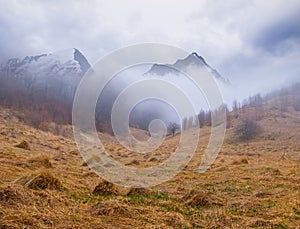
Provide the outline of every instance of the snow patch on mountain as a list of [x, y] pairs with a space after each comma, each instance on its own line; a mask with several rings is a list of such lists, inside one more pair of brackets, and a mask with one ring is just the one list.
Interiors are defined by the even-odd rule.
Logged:
[[15, 77], [20, 77], [25, 76], [29, 74], [33, 76], [45, 77], [50, 75], [55, 77], [59, 76], [72, 75], [78, 76], [79, 75], [83, 76], [86, 71], [90, 68], [90, 66], [86, 58], [76, 49], [67, 50], [54, 53], [38, 55], [39, 56], [27, 56], [22, 59], [14, 58], [10, 59], [5, 63], [1, 65], [1, 72]]
[[33, 88], [36, 90], [50, 90], [63, 96], [72, 97], [78, 84], [85, 73], [90, 67], [90, 65], [82, 53], [77, 49], [70, 49], [53, 53], [34, 56], [27, 56], [23, 59], [15, 58], [10, 59], [0, 67], [0, 73], [2, 77], [13, 77], [20, 80], [19, 81], [23, 86]]

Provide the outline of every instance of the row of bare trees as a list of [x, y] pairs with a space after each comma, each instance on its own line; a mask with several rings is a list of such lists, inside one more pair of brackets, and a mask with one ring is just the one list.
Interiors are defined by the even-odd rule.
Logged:
[[[55, 122], [59, 124], [71, 124], [72, 98], [67, 99], [66, 97], [50, 90], [47, 86], [39, 89], [33, 86], [33, 81], [21, 82], [18, 78], [10, 77], [0, 76], [0, 105], [17, 109], [24, 114], [21, 118], [33, 125], [38, 126], [44, 122]], [[286, 89], [277, 91], [269, 94], [263, 97], [259, 94], [250, 97], [241, 102], [233, 101], [232, 106], [228, 108], [225, 104], [218, 109], [213, 111], [207, 110], [200, 110], [197, 116], [185, 117], [181, 123], [170, 123], [168, 127], [170, 133], [175, 134], [176, 131], [188, 129], [195, 126], [203, 127], [212, 125], [212, 116], [225, 111], [227, 118], [227, 127], [232, 127], [233, 120], [241, 118], [246, 120], [244, 129], [251, 128], [256, 125], [248, 122], [259, 122], [267, 113], [269, 109], [275, 109], [282, 113], [292, 109], [296, 111], [300, 111], [300, 82]], [[139, 128], [146, 129], [150, 121], [154, 118], [158, 118], [160, 109], [152, 109], [152, 114], [143, 114], [135, 115], [130, 121], [132, 126], [135, 125]], [[99, 110], [103, 113], [108, 104], [104, 104]], [[110, 117], [110, 113], [108, 110], [107, 117]], [[97, 120], [100, 122], [105, 122], [105, 120]], [[104, 117], [102, 113], [100, 116]], [[106, 100], [108, 103], [110, 100]]]
[[[259, 94], [251, 96], [247, 99], [245, 99], [241, 102], [234, 100], [230, 108], [224, 104], [223, 107], [222, 112], [226, 111], [227, 127], [233, 127], [234, 120], [238, 120], [238, 125], [235, 125], [235, 135], [241, 139], [246, 141], [250, 140], [259, 135], [262, 131], [259, 121], [263, 119], [266, 115], [267, 116], [270, 109], [274, 109], [278, 111], [278, 113], [284, 115], [289, 109], [293, 109], [296, 111], [300, 111], [300, 83], [297, 83], [288, 88], [284, 89], [268, 94], [263, 97]], [[198, 117], [187, 117], [183, 119], [182, 124], [182, 129], [184, 130], [196, 126], [198, 122], [200, 128], [207, 126], [211, 126], [212, 115], [217, 113], [216, 111], [206, 110], [208, 111], [201, 110], [197, 116]]]
[[30, 87], [29, 82], [26, 84], [20, 83], [20, 80], [13, 77], [0, 77], [0, 105], [17, 110], [18, 115], [21, 120], [36, 127], [38, 127], [41, 123], [46, 122], [55, 122], [59, 124], [70, 124], [71, 122], [72, 100], [64, 98], [56, 94], [56, 96], [52, 93], [47, 91], [48, 87], [42, 88]]

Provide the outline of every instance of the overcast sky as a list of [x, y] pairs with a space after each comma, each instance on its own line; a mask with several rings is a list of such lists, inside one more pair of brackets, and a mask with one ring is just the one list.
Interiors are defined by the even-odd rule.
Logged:
[[104, 55], [118, 48], [142, 42], [158, 42], [178, 46], [190, 52], [195, 51], [206, 59], [208, 63], [234, 84], [241, 95], [258, 91], [263, 92], [300, 79], [300, 0], [259, 0], [255, 1], [233, 0], [194, 0], [176, 1], [172, 0], [130, 1], [112, 0], [108, 1], [86, 0], [0, 0], [0, 48], [1, 60], [12, 57], [20, 57], [56, 51], [75, 47], [79, 49], [92, 64]]

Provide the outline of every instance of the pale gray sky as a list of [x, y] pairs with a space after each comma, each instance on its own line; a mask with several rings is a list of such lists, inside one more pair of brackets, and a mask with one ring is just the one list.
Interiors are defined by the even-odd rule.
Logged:
[[196, 51], [205, 58], [210, 65], [215, 68], [225, 77], [230, 79], [241, 95], [268, 90], [300, 79], [300, 0], [251, 0], [247, 1], [239, 0], [192, 0], [178, 1], [168, 0], [136, 1], [66, 0], [0, 0], [0, 48], [1, 60], [12, 57], [20, 57], [56, 51], [76, 47], [83, 53], [91, 63], [95, 63], [99, 58], [115, 49], [142, 42], [158, 42], [178, 46], [190, 52]]

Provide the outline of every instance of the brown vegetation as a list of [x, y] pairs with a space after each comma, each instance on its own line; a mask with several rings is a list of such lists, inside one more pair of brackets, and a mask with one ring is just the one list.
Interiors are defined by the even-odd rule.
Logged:
[[94, 189], [93, 192], [94, 195], [100, 195], [104, 196], [113, 195], [117, 195], [119, 192], [118, 187], [112, 183], [108, 181], [102, 179]]
[[[287, 101], [272, 97], [258, 109], [247, 105], [229, 113], [231, 117], [225, 140], [217, 159], [208, 171], [202, 174], [196, 173], [210, 135], [210, 128], [204, 125], [201, 130], [199, 145], [189, 164], [177, 175], [167, 182], [148, 189], [129, 189], [123, 192], [120, 188], [109, 182], [102, 180], [87, 166], [83, 166], [84, 162], [79, 154], [74, 141], [71, 137], [54, 134], [50, 131], [43, 131], [27, 125], [14, 115], [14, 111], [0, 107], [0, 228], [298, 228], [300, 224], [300, 142], [299, 112], [293, 105], [294, 98], [289, 95]], [[176, 148], [180, 135], [168, 138], [165, 143], [154, 152], [142, 154], [129, 151], [116, 142], [111, 135], [99, 133], [109, 154], [120, 163], [126, 164], [135, 160], [139, 161], [139, 167], [147, 167], [165, 160]], [[236, 138], [235, 130], [241, 121], [249, 117], [262, 127], [261, 135], [246, 143]], [[14, 147], [23, 139], [30, 143], [30, 150]], [[145, 132], [134, 130], [141, 136]]]
[[26, 150], [30, 150], [29, 143], [27, 141], [23, 140], [19, 143], [14, 145], [16, 147], [21, 148]]
[[23, 177], [22, 177], [15, 182], [18, 184], [20, 184], [31, 189], [38, 190], [50, 189], [55, 190], [62, 190], [63, 188], [61, 182], [52, 174], [48, 171], [47, 170], [43, 170], [36, 175], [34, 174], [27, 175]]

